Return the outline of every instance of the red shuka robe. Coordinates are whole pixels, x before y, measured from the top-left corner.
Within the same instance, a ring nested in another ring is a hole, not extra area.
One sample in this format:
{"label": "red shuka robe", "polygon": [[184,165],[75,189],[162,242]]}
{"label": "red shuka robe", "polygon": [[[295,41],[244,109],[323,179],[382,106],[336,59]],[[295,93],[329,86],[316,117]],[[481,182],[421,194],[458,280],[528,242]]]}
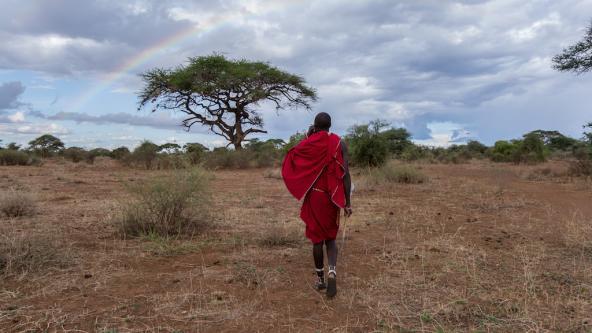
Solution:
{"label": "red shuka robe", "polygon": [[283,180],[291,194],[299,200],[304,199],[300,216],[306,225],[306,236],[314,243],[335,239],[339,228],[339,218],[340,208],[344,208],[346,203],[343,181],[345,171],[340,136],[322,131],[311,135],[289,151],[283,162],[282,169]]}

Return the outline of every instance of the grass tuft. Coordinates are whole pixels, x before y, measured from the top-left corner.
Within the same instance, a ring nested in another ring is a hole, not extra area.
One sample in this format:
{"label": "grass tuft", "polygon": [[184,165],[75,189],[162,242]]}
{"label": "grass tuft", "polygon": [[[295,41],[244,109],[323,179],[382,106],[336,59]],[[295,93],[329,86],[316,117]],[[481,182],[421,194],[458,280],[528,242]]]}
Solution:
{"label": "grass tuft", "polygon": [[36,210],[36,202],[34,198],[30,193],[20,190],[10,189],[10,190],[0,193],[0,213],[8,217],[12,217],[31,216],[35,214]]}
{"label": "grass tuft", "polygon": [[0,235],[0,274],[5,276],[20,275],[24,275],[28,273],[38,272],[48,268],[65,268],[71,261],[71,257],[67,252],[60,249],[59,245],[61,242],[49,234],[45,235],[36,235],[24,234],[14,231],[7,231]]}
{"label": "grass tuft", "polygon": [[293,230],[287,228],[275,227],[267,228],[267,232],[260,238],[258,240],[259,245],[265,247],[294,247],[298,246],[302,242],[302,238],[299,233]]}
{"label": "grass tuft", "polygon": [[209,223],[209,212],[208,206],[210,194],[208,184],[210,177],[208,173],[198,167],[188,171],[181,171],[171,172],[164,176],[152,179],[131,187],[130,192],[132,198],[121,205],[119,213],[115,218],[115,223],[121,235],[125,237],[133,237],[149,235],[171,236],[190,235],[197,233]]}
{"label": "grass tuft", "polygon": [[404,165],[395,165],[395,163],[391,162],[379,168],[373,169],[369,169],[365,172],[365,176],[363,182],[367,186],[374,186],[384,184],[392,184],[396,183],[405,184],[420,184],[426,182],[429,178],[412,166]]}

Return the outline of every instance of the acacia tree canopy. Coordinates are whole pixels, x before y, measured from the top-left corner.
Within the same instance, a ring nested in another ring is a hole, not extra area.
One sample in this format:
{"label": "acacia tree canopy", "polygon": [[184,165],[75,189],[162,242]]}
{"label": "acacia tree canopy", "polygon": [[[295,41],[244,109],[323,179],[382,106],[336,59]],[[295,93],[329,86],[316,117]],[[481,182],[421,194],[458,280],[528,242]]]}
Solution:
{"label": "acacia tree canopy", "polygon": [[188,64],[174,69],[154,69],[144,73],[142,77],[145,85],[139,96],[141,108],[149,104],[153,106],[152,111],[160,110],[178,110],[188,115],[181,123],[188,131],[196,122],[206,126],[214,133],[223,137],[237,149],[242,149],[242,141],[249,141],[246,136],[256,133],[267,133],[263,128],[263,120],[257,110],[259,103],[266,101],[272,102],[278,110],[287,108],[300,106],[310,109],[310,103],[316,101],[316,91],[307,85],[302,77],[285,72],[264,62],[253,62],[245,60],[230,60],[221,55],[213,55],[190,58]]}
{"label": "acacia tree canopy", "polygon": [[592,24],[591,22],[586,31],[586,33],[583,39],[575,44],[564,49],[563,52],[553,57],[553,68],[560,71],[571,71],[580,74],[592,70]]}
{"label": "acacia tree canopy", "polygon": [[64,149],[64,143],[58,138],[49,134],[45,134],[29,142],[29,146],[31,150],[36,151],[40,153],[42,157],[47,157]]}

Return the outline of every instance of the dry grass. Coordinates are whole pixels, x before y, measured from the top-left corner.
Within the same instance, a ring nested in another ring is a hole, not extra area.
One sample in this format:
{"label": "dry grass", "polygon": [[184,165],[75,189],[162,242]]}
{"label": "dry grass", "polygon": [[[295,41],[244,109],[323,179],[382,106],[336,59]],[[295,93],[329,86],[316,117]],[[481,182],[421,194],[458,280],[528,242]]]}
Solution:
{"label": "dry grass", "polygon": [[26,274],[39,272],[51,268],[62,268],[71,263],[72,259],[71,255],[66,251],[60,247],[61,241],[50,234],[41,235],[33,234],[26,234],[13,230],[6,230],[0,237],[0,273],[6,276],[21,276]]}
{"label": "dry grass", "polygon": [[265,247],[294,247],[298,246],[302,243],[303,239],[301,233],[294,229],[285,227],[274,226],[272,227],[267,227],[264,232],[264,233],[258,240],[258,245]]}
{"label": "dry grass", "polygon": [[530,170],[523,174],[523,178],[530,181],[542,181],[558,179],[564,178],[567,176],[568,172],[565,170],[555,168],[547,167],[537,168]]}
{"label": "dry grass", "polygon": [[586,220],[582,214],[578,212],[574,212],[573,214],[564,220],[564,231],[563,233],[566,244],[567,245],[574,248],[578,248],[584,250],[588,250],[592,249],[592,221]]}
{"label": "dry grass", "polygon": [[283,179],[282,174],[280,169],[266,169],[263,174],[264,178],[277,179]]}
{"label": "dry grass", "polygon": [[374,169],[370,168],[363,171],[361,179],[355,184],[360,188],[365,189],[379,185],[386,185],[399,183],[400,184],[420,184],[425,182],[429,179],[414,167],[409,165],[396,164],[395,162],[390,162],[384,166]]}
{"label": "dry grass", "polygon": [[211,177],[204,170],[196,168],[190,171],[179,171],[149,180],[130,188],[132,199],[125,202],[120,208],[120,213],[115,216],[114,221],[122,236],[138,236],[155,234],[162,236],[192,235],[199,232],[208,224],[210,217],[208,208],[209,196],[208,182]]}
{"label": "dry grass", "polygon": [[[57,331],[71,327],[81,331],[154,332],[228,331],[299,332],[590,332],[592,267],[589,195],[570,182],[525,183],[521,172],[532,169],[485,163],[458,165],[425,165],[418,171],[429,176],[429,184],[419,186],[399,185],[395,182],[354,194],[354,214],[347,222],[347,241],[338,258],[338,296],[330,301],[312,288],[314,276],[310,247],[304,244],[303,225],[298,218],[300,203],[289,196],[281,182],[262,178],[262,170],[216,172],[209,210],[217,212],[215,226],[190,238],[147,234],[138,239],[118,239],[103,223],[111,201],[96,199],[98,193],[114,202],[126,199],[117,180],[147,182],[161,172],[143,171],[133,174],[115,169],[107,171],[88,167],[77,171],[84,184],[56,180],[54,169],[44,168],[11,173],[11,182],[19,182],[31,188],[48,187],[42,198],[68,196],[77,200],[42,201],[44,214],[30,219],[1,221],[18,226],[24,235],[43,226],[62,229],[75,244],[73,250],[80,254],[80,269],[31,274],[25,280],[7,279],[0,289],[0,332]],[[46,172],[46,177],[29,177],[28,173]]]}
{"label": "dry grass", "polygon": [[0,213],[8,217],[12,217],[31,216],[35,214],[37,205],[34,196],[28,192],[21,190],[10,189],[10,190],[0,193]]}

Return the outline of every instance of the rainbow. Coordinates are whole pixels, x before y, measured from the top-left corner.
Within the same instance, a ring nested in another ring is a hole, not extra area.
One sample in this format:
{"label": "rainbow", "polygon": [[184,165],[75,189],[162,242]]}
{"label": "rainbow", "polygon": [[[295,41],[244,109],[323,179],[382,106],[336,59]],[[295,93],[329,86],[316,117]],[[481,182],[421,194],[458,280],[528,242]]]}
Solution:
{"label": "rainbow", "polygon": [[69,107],[70,111],[80,111],[92,99],[112,86],[128,73],[155,58],[170,48],[185,41],[195,35],[202,34],[215,29],[227,23],[236,17],[239,13],[228,13],[224,15],[215,15],[201,22],[197,25],[193,25],[161,40],[146,49],[123,62],[112,71],[101,78],[100,83],[83,92]]}
{"label": "rainbow", "polygon": [[[193,36],[205,33],[216,29],[244,15],[246,11],[236,11],[212,16],[206,19],[179,31],[172,35],[165,38],[123,62],[111,72],[105,75],[100,79],[100,83],[93,86],[79,95],[69,107],[69,111],[79,111],[85,106],[94,98],[112,86],[128,73],[155,58],[170,48],[187,40]],[[304,0],[285,0],[281,1],[273,0],[264,0],[262,3],[262,9],[267,12],[282,8],[290,7],[304,2]]]}

